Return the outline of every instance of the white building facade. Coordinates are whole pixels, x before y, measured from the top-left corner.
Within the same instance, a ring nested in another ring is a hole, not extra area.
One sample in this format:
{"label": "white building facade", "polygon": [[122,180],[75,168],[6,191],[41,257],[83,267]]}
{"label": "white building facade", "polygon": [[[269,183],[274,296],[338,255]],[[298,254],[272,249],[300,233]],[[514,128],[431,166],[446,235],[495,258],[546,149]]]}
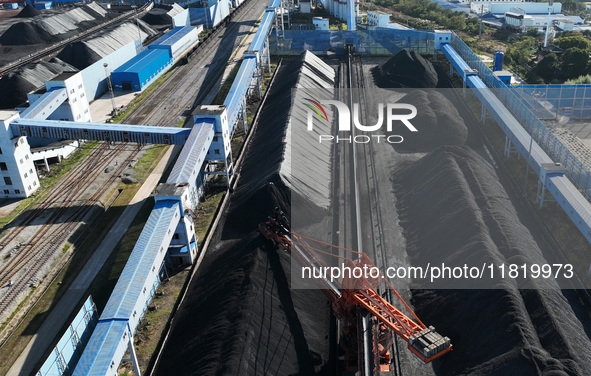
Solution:
{"label": "white building facade", "polygon": [[13,137],[10,127],[10,122],[20,117],[18,111],[0,111],[0,120],[3,124],[0,128],[0,197],[7,198],[24,198],[29,196],[39,188],[39,181],[31,155],[30,147],[25,136],[21,136]]}

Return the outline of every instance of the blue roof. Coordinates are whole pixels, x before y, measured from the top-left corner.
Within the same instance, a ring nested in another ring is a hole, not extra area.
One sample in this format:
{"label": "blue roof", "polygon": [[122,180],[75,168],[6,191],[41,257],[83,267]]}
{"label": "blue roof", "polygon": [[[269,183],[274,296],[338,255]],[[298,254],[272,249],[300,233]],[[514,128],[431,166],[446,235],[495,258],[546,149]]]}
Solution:
{"label": "blue roof", "polygon": [[160,45],[169,46],[173,45],[196,28],[192,26],[186,26],[182,27],[176,27],[150,44],[150,46],[156,46]]}
{"label": "blue roof", "polygon": [[115,72],[139,72],[145,69],[154,61],[159,59],[163,54],[168,56],[169,52],[164,49],[147,49],[142,52],[113,71]]}
{"label": "blue roof", "polygon": [[202,166],[212,141],[214,134],[214,125],[212,120],[202,120],[194,126],[172,170],[167,181],[169,183],[185,183],[190,181],[191,175],[194,169],[200,169]]}
{"label": "blue roof", "polygon": [[[180,205],[178,201],[166,200],[157,201],[133,250],[101,316],[101,320],[108,319],[129,319],[133,314],[134,307],[142,295],[145,281],[158,257],[161,245],[171,222],[180,211]],[[177,222],[181,216],[177,216]]]}
{"label": "blue roof", "polygon": [[91,338],[88,344],[85,348],[81,358],[72,375],[87,375],[92,374],[99,375],[105,375],[107,374],[121,338],[126,331],[128,323],[127,320],[107,320],[98,322],[94,330]]}
{"label": "blue roof", "polygon": [[24,119],[37,119],[44,120],[56,110],[64,101],[68,99],[66,88],[58,88],[48,91],[28,108],[21,113],[20,117]]}

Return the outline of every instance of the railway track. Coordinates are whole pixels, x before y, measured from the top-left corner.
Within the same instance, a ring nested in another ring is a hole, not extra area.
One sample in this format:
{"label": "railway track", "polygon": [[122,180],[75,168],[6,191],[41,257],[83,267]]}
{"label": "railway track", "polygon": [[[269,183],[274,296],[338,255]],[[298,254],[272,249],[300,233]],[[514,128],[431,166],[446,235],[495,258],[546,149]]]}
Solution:
{"label": "railway track", "polygon": [[[127,144],[122,143],[109,150],[107,143],[100,143],[96,149],[63,180],[54,187],[52,193],[27,215],[21,222],[6,233],[0,241],[0,252],[14,242],[26,227],[31,225],[49,209],[54,210],[41,227],[19,251],[16,255],[11,256],[0,268],[0,287],[9,288],[0,298],[0,315],[7,317],[10,306],[16,306],[19,298],[39,276],[41,270],[56,252],[60,250],[65,241],[78,227],[104,193],[108,192],[129,162],[138,156],[139,150],[131,152],[119,166],[91,196],[83,202],[78,202],[81,196],[116,158],[121,158],[121,154]],[[123,120],[127,123],[160,126],[177,126],[180,118],[188,110],[193,109],[206,94],[201,91],[202,86],[209,87],[218,77],[225,67],[225,63],[239,43],[238,36],[251,28],[245,20],[256,21],[265,8],[267,1],[251,0],[242,5],[238,12],[233,13],[233,21],[229,22],[226,29],[220,27],[208,39],[207,47],[217,50],[215,56],[205,53],[200,53],[187,64],[176,68],[162,84],[157,87],[133,110]],[[225,29],[223,37],[217,37]],[[205,70],[206,65],[213,69]]]}
{"label": "railway track", "polygon": [[[105,151],[107,145],[103,145],[87,162],[80,165],[73,178],[63,183],[60,190],[54,190],[57,194],[51,195],[18,226],[10,230],[4,239],[10,239],[6,244],[15,239],[29,225],[45,210],[51,208],[53,211],[49,218],[18,252],[2,265],[0,272],[0,286],[8,286],[8,291],[0,299],[0,312],[7,312],[10,306],[15,304],[16,299],[38,280],[42,268],[47,264],[99,201],[104,192],[111,186],[133,158],[133,154],[128,155],[124,163],[120,164],[111,176],[88,198],[81,199],[86,191],[78,189],[82,186],[88,186],[96,180],[97,175],[110,165],[124,148],[126,144],[119,144],[114,149]],[[72,212],[71,205],[78,205]]]}
{"label": "railway track", "polygon": [[36,62],[59,51],[68,44],[82,40],[95,33],[106,28],[120,24],[130,19],[130,17],[138,15],[145,11],[150,10],[153,6],[153,2],[148,2],[141,7],[131,12],[123,14],[100,25],[91,28],[75,36],[54,44],[37,52],[0,67],[0,77],[6,74],[16,70],[28,64]]}
{"label": "railway track", "polygon": [[[178,126],[179,118],[187,116],[204,98],[207,93],[207,89],[211,87],[223,71],[227,62],[231,57],[233,52],[240,42],[239,37],[250,29],[250,25],[243,20],[257,20],[265,9],[266,3],[260,0],[249,0],[232,14],[232,20],[226,23],[225,28],[218,28],[210,35],[204,43],[196,48],[187,64],[179,66],[169,74],[166,80],[155,89],[148,98],[144,99],[141,108],[135,108],[123,119],[124,123],[166,126]],[[215,54],[205,53],[206,49],[215,51]]]}

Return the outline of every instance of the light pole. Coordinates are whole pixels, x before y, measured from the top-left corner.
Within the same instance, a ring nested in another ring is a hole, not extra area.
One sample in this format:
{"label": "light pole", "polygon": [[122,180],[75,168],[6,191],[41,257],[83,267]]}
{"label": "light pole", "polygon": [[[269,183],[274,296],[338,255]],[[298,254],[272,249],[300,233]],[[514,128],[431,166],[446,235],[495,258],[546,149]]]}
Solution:
{"label": "light pole", "polygon": [[103,65],[105,69],[107,82],[110,94],[112,106],[112,115],[115,116],[117,115],[117,110],[115,102],[114,97],[113,89],[111,79],[108,68],[108,63],[104,63]]}

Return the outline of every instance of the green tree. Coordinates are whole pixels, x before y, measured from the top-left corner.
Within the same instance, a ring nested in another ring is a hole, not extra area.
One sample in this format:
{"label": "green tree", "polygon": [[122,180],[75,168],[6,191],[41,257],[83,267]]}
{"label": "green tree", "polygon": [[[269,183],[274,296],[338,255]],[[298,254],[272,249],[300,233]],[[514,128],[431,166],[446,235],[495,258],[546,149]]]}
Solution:
{"label": "green tree", "polygon": [[558,68],[558,59],[555,53],[550,53],[543,58],[537,65],[535,69],[535,73],[542,78],[547,82],[554,78],[555,75]]}
{"label": "green tree", "polygon": [[562,72],[567,78],[571,79],[583,75],[587,73],[587,66],[589,59],[589,54],[588,50],[583,49],[574,47],[575,48],[568,48],[564,53],[562,58],[561,67]]}
{"label": "green tree", "polygon": [[569,36],[567,37],[563,37],[556,39],[556,43],[561,49],[566,50],[572,48],[576,48],[581,49],[589,53],[590,48],[591,46],[591,42],[585,38],[580,36]]}

